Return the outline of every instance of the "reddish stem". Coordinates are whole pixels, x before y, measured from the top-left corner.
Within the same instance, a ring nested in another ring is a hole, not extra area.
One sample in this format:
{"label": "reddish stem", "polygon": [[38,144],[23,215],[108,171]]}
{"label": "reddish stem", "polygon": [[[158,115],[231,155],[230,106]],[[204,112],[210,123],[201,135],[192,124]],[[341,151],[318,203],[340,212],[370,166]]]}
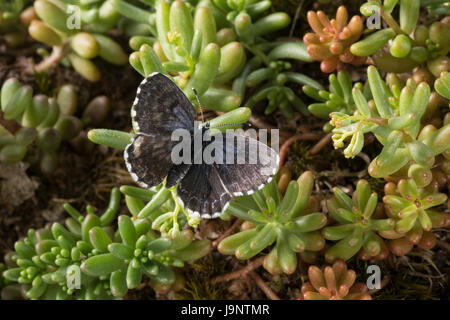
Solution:
{"label": "reddish stem", "polygon": [[287,156],[287,154],[292,144],[299,140],[303,140],[314,141],[319,139],[322,135],[322,133],[300,133],[302,134],[297,134],[291,137],[284,142],[280,149],[279,155],[280,159],[279,164],[279,168],[281,168],[284,164],[286,160]]}
{"label": "reddish stem", "polygon": [[258,286],[266,295],[269,299],[274,300],[280,300],[280,299],[270,287],[270,286],[265,283],[264,280],[255,272],[253,271],[249,273],[250,277],[252,277],[255,282]]}
{"label": "reddish stem", "polygon": [[265,256],[262,256],[252,261],[245,267],[236,271],[223,275],[213,278],[211,281],[213,284],[221,282],[233,280],[244,276],[255,269],[262,265],[265,258]]}

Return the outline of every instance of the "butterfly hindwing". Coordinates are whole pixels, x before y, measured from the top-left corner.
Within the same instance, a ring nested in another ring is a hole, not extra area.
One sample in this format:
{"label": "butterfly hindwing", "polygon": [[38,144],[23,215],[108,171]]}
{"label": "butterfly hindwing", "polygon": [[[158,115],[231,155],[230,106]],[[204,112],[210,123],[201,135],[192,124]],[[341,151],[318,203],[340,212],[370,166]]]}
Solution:
{"label": "butterfly hindwing", "polygon": [[171,153],[174,143],[171,139],[171,135],[153,135],[137,134],[134,138],[131,144],[128,145],[125,150],[124,155],[126,166],[132,177],[137,183],[146,188],[160,184],[168,174],[170,169],[172,166]]}
{"label": "butterfly hindwing", "polygon": [[213,135],[210,145],[211,149],[222,149],[222,161],[209,164],[205,163],[192,165],[187,173],[178,185],[177,194],[190,214],[199,215],[203,218],[214,218],[219,216],[226,208],[232,196],[238,196],[252,193],[264,187],[275,175],[278,165],[279,157],[273,149],[254,139],[233,134],[233,133]]}
{"label": "butterfly hindwing", "polygon": [[279,156],[274,150],[265,144],[255,139],[238,135],[231,133],[227,133],[223,145],[223,159],[222,163],[213,163],[226,190],[233,196],[238,196],[250,194],[264,187],[267,183],[271,181],[277,170],[279,162]]}
{"label": "butterfly hindwing", "polygon": [[153,73],[142,81],[137,90],[137,94],[133,104],[132,115],[133,126],[137,132],[157,135],[170,134],[176,129],[181,128],[189,131],[193,129],[193,123],[196,116],[196,112],[190,101],[179,87],[171,80],[166,76],[160,73]]}
{"label": "butterfly hindwing", "polygon": [[231,198],[231,196],[225,189],[216,170],[213,166],[205,164],[193,164],[179,184],[177,188],[177,193],[184,206],[191,215],[198,216],[205,218],[215,218],[219,216],[224,209]]}
{"label": "butterfly hindwing", "polygon": [[174,164],[168,173],[165,185],[166,188],[169,188],[175,185],[181,181],[187,173],[191,166],[191,164],[188,164],[183,163],[179,164]]}

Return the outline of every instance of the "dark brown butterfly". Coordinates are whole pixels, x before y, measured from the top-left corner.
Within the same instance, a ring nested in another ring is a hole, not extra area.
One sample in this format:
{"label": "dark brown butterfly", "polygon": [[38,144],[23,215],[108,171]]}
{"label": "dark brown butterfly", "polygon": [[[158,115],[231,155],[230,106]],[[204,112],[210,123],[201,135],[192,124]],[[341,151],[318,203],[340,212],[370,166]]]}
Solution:
{"label": "dark brown butterfly", "polygon": [[[210,129],[208,124],[195,129],[196,110],[180,88],[172,80],[160,73],[153,73],[141,82],[132,109],[133,127],[137,133],[133,140],[126,148],[124,154],[127,168],[134,180],[141,186],[147,188],[161,184],[166,179],[165,187],[169,188],[177,184],[177,194],[182,204],[191,216],[200,216],[204,218],[216,218],[225,210],[232,196],[248,195],[259,189],[272,180],[277,170],[279,159],[278,154],[271,148],[255,139],[231,133],[223,133],[211,134],[211,141],[203,141],[201,149],[218,147],[223,149],[221,161],[208,164],[204,162],[198,163],[194,162],[195,152],[192,142],[192,156],[189,163],[174,164],[171,157],[173,149],[179,142],[173,140],[172,133],[177,129],[185,129],[190,133],[194,142],[196,133],[204,135]],[[255,150],[264,157],[258,161],[250,161]],[[239,157],[245,161],[238,161]]]}

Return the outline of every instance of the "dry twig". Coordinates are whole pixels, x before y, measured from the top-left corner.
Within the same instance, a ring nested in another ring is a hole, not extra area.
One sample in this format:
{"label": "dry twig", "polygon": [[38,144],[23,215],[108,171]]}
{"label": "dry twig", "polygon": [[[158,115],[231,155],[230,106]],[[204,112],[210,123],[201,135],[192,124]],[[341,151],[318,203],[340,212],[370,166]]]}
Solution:
{"label": "dry twig", "polygon": [[264,281],[256,272],[252,271],[249,274],[253,279],[257,285],[266,295],[269,299],[274,300],[280,300],[280,299],[270,287],[270,286],[265,283]]}
{"label": "dry twig", "polygon": [[263,262],[266,256],[262,256],[252,261],[245,267],[227,274],[216,277],[211,280],[213,284],[215,284],[221,282],[229,281],[243,276],[247,274],[262,265]]}
{"label": "dry twig", "polygon": [[333,133],[329,133],[326,135],[313,146],[313,148],[311,148],[309,154],[312,155],[318,154],[331,140],[332,134]]}

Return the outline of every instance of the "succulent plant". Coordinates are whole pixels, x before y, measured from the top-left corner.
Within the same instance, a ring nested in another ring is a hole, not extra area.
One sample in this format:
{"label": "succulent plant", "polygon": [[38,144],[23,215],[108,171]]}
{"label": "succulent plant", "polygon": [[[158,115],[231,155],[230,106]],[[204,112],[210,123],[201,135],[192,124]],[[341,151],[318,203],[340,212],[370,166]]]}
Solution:
{"label": "succulent plant", "polygon": [[425,6],[429,12],[430,13],[436,15],[449,15],[450,13],[450,2],[449,2],[445,0],[425,0],[421,1],[421,6]]}
{"label": "succulent plant", "polygon": [[[307,85],[303,86],[303,92],[313,99],[319,101],[308,106],[308,110],[317,117],[324,119],[329,119],[331,113],[336,112],[344,113],[351,116],[357,109],[352,92],[352,84],[350,76],[346,70],[337,72],[337,75],[331,74],[329,77],[329,91],[319,90]],[[401,94],[401,90],[408,84],[414,85],[413,81],[417,84],[423,82],[432,83],[432,75],[430,76],[429,72],[423,69],[416,69],[408,81],[401,80],[395,73],[389,73],[386,75],[387,95],[391,103],[397,104]],[[435,115],[442,103],[438,95],[439,91],[444,98],[446,83],[446,73],[442,73],[442,78],[435,80],[436,91],[431,91],[426,110],[423,115],[422,121],[430,119]],[[365,99],[369,101],[372,97],[369,83],[355,82],[353,87],[358,89],[362,92]],[[323,129],[328,132],[332,130],[331,124],[327,123]],[[393,109],[398,109],[398,106],[394,106]]]}
{"label": "succulent plant", "polygon": [[309,266],[308,273],[309,282],[304,283],[301,288],[302,294],[298,300],[370,300],[372,299],[367,287],[363,282],[355,282],[357,276],[354,270],[348,270],[346,263],[342,260],[336,260],[332,266],[327,266],[322,270],[315,266]]}
{"label": "succulent plant", "polygon": [[194,241],[194,233],[190,230],[183,230],[173,239],[158,237],[150,230],[150,222],[145,219],[132,219],[128,216],[123,215],[118,217],[118,230],[121,241],[114,241],[98,226],[90,230],[90,238],[93,246],[101,253],[88,258],[81,264],[81,270],[91,277],[106,277],[110,279],[111,294],[117,297],[123,297],[128,290],[136,288],[142,281],[142,276],[146,275],[155,282],[170,286],[175,280],[175,275],[169,266],[183,267],[185,261],[193,261],[209,253],[211,246],[209,240],[200,240]]}
{"label": "succulent plant", "polygon": [[284,273],[289,274],[293,273],[297,267],[297,253],[305,251],[318,251],[322,249],[325,243],[323,238],[318,230],[326,224],[326,216],[321,213],[307,213],[306,209],[310,198],[314,181],[312,172],[307,171],[300,176],[297,181],[290,181],[283,198],[281,195],[274,180],[267,185],[261,190],[250,195],[237,198],[230,203],[228,210],[231,214],[250,223],[247,229],[223,239],[217,249],[223,254],[233,254],[239,259],[244,260],[252,258],[274,243],[275,245],[265,257],[264,268],[272,274]]}
{"label": "succulent plant", "polygon": [[[145,77],[154,72],[159,72],[172,76],[173,79],[193,103],[197,104],[192,88],[196,89],[203,107],[224,112],[237,108],[241,103],[241,98],[237,94],[222,86],[240,72],[245,65],[246,55],[243,46],[238,42],[231,39],[226,43],[222,41],[219,47],[215,20],[210,8],[201,5],[197,6],[193,15],[191,13],[190,4],[177,0],[170,5],[165,1],[159,1],[156,5],[156,11],[154,17],[156,38],[150,37],[135,36],[130,39],[130,45],[135,52],[130,55],[129,59],[132,66]],[[122,7],[120,13],[128,15],[128,11],[137,9],[127,3],[127,7]]]}
{"label": "succulent plant", "polygon": [[[185,261],[193,261],[209,253],[211,246],[209,240],[195,240],[192,230],[183,230],[173,239],[158,237],[151,229],[151,222],[147,219],[133,218],[123,215],[119,216],[117,232],[114,226],[120,200],[120,191],[116,188],[111,191],[111,198],[107,210],[100,216],[95,214],[93,207],[87,205],[85,216],[69,204],[65,204],[64,209],[72,216],[65,221],[65,226],[54,222],[50,229],[29,230],[27,237],[15,243],[15,252],[12,256],[11,264],[3,274],[9,285],[3,289],[7,291],[15,288],[7,288],[17,282],[24,288],[28,299],[103,299],[122,298],[128,290],[137,287],[142,281],[143,273],[156,282],[170,286],[175,280],[175,275],[170,266],[182,267]],[[80,283],[78,288],[68,288],[71,272],[78,273]]]}
{"label": "succulent plant", "polygon": [[20,45],[25,42],[26,38],[25,33],[25,28],[29,21],[32,16],[27,8],[26,10],[23,9],[26,5],[28,1],[18,0],[14,0],[10,1],[0,1],[0,33],[2,37],[9,47],[16,47]]}
{"label": "succulent plant", "polygon": [[17,131],[12,133],[0,124],[0,161],[10,163],[21,161],[27,155],[27,151],[32,145],[36,145],[38,149],[37,156],[39,160],[41,170],[46,173],[53,172],[57,165],[57,152],[62,141],[68,141],[78,137],[83,125],[101,123],[108,113],[109,107],[109,99],[104,96],[95,97],[84,111],[81,120],[75,116],[77,109],[77,97],[75,87],[69,84],[61,86],[55,98],[40,94],[34,95],[31,86],[21,84],[16,78],[10,78],[3,83],[1,90],[1,107],[4,119],[18,122],[21,127]]}
{"label": "succulent plant", "polygon": [[[226,21],[232,23],[240,13],[247,13],[253,18],[259,17],[265,13],[270,9],[272,5],[270,1],[239,1],[233,0],[229,1],[217,0],[213,0],[212,5],[217,11],[225,17]],[[209,1],[203,1],[201,3],[206,3]]]}
{"label": "succulent plant", "polygon": [[264,113],[267,115],[272,113],[278,109],[286,118],[293,118],[294,111],[298,111],[305,115],[309,114],[305,104],[287,84],[290,83],[302,85],[307,85],[317,90],[323,89],[322,85],[313,79],[301,73],[289,71],[292,67],[291,63],[286,61],[287,59],[308,62],[312,61],[307,52],[305,45],[301,42],[278,42],[274,48],[265,51],[261,48],[257,55],[250,60],[239,77],[234,80],[233,85],[233,89],[243,97],[245,92],[245,86],[250,88],[257,87],[256,92],[250,96],[244,106],[252,108],[259,102],[263,100],[268,100]]}
{"label": "succulent plant", "polygon": [[180,291],[185,288],[186,279],[185,278],[182,273],[175,270],[174,272],[175,276],[175,280],[171,283],[169,284],[165,284],[155,281],[151,279],[149,283],[149,284],[152,288],[157,294],[167,294],[170,292],[176,292]]}
{"label": "succulent plant", "polygon": [[[352,94],[352,84],[350,76],[347,71],[339,71],[336,76],[334,73],[329,76],[329,91],[323,90],[318,90],[318,89],[308,85],[303,86],[303,92],[313,99],[317,100],[319,102],[308,105],[308,110],[315,116],[324,119],[329,119],[332,112],[338,112],[350,115],[356,111],[356,106]],[[331,124],[327,123],[324,127],[324,131],[328,132],[332,130]],[[357,83],[354,85],[362,91],[364,90],[361,83]]]}
{"label": "succulent plant", "polygon": [[450,100],[450,74],[447,72],[442,72],[439,78],[435,81],[434,86],[436,92],[440,94],[440,95],[448,100]]}
{"label": "succulent plant", "polygon": [[391,239],[389,247],[392,252],[397,255],[403,255],[407,253],[416,245],[425,249],[430,249],[434,246],[436,241],[435,237],[431,231],[434,228],[450,227],[450,214],[441,212],[432,208],[441,205],[445,203],[448,197],[446,194],[439,192],[436,184],[431,184],[424,188],[419,188],[412,178],[407,180],[401,179],[397,185],[391,182],[385,185],[385,195],[383,199],[385,206],[387,215],[396,220],[394,229],[379,232],[384,238]]}
{"label": "succulent plant", "polygon": [[[250,119],[252,109],[263,110],[265,115],[279,114],[292,119],[296,112],[328,120],[322,129],[331,134],[335,149],[343,148],[345,157],[352,158],[364,150],[372,157],[368,170],[370,177],[386,180],[382,202],[366,180],[358,180],[352,195],[338,187],[333,188],[333,196],[325,201],[313,194],[314,178],[309,170],[292,182],[290,169],[282,167],[272,181],[249,195],[234,197],[220,217],[224,220],[237,219],[226,236],[217,241],[219,253],[245,260],[256,258],[252,267],[263,261],[263,266],[271,275],[292,274],[297,270],[298,259],[313,264],[322,260],[334,265],[321,268],[313,265],[308,270],[308,282],[303,282],[300,300],[347,300],[372,299],[368,289],[347,266],[345,261],[354,258],[371,261],[385,259],[390,252],[398,256],[408,254],[413,248],[432,249],[437,241],[433,229],[450,227],[447,190],[450,182],[450,112],[443,116],[442,111],[450,105],[450,2],[445,0],[367,0],[359,7],[361,14],[350,18],[346,6],[341,6],[327,16],[323,11],[308,11],[307,20],[312,31],[305,34],[302,41],[291,37],[279,37],[291,22],[291,17],[270,0],[0,0],[0,34],[8,50],[28,41],[27,34],[40,43],[36,52],[42,59],[37,64],[31,63],[25,71],[35,76],[39,92],[13,78],[3,81],[0,94],[0,163],[7,164],[24,161],[40,166],[42,174],[55,172],[62,143],[68,143],[77,151],[87,151],[86,128],[98,128],[111,109],[107,96],[96,97],[80,111],[75,87],[69,83],[50,91],[40,86],[43,73],[59,65],[70,67],[92,83],[100,80],[99,58],[116,66],[129,64],[144,78],[157,71],[171,78],[183,91],[195,107],[202,106],[222,115],[207,122],[219,131],[239,127]],[[200,226],[200,218],[190,214],[179,201],[175,187],[166,188],[165,181],[146,190],[128,184],[112,190],[108,207],[100,215],[88,204],[85,215],[67,203],[63,207],[70,216],[64,223],[55,222],[37,230],[32,229],[14,244],[14,251],[6,254],[0,266],[0,299],[121,299],[145,281],[158,295],[181,290],[188,281],[179,269],[211,252],[212,244],[189,228]],[[103,129],[90,130],[87,137],[95,143],[123,150],[139,131],[133,122],[132,132]],[[319,61],[321,72],[330,73],[328,89],[301,70],[303,64]],[[361,82],[351,83],[357,67],[367,63],[372,64]],[[112,38],[117,35],[129,41],[131,56]],[[368,29],[378,16],[384,23],[376,30],[363,30],[366,21]],[[305,106],[298,89],[316,102]],[[126,202],[117,218],[122,193]],[[328,4],[331,0],[319,0],[316,9]],[[419,16],[424,8],[429,13],[424,20]],[[367,134],[379,141],[373,145]],[[239,231],[229,234],[240,223]],[[20,48],[7,53],[20,52]]]}
{"label": "succulent plant", "polygon": [[[246,1],[232,0],[228,1],[220,0],[212,0],[213,6],[217,23],[224,27],[231,27],[238,37],[239,41],[249,46],[262,42],[263,37],[275,31],[283,29],[288,26],[290,22],[290,18],[288,14],[284,12],[269,12],[272,7],[272,3],[266,0],[260,1]],[[207,1],[201,1],[200,5],[212,6]],[[221,32],[228,33],[227,29],[221,29]],[[228,21],[224,23],[224,18]]]}
{"label": "succulent plant", "polygon": [[[365,2],[361,7],[361,13],[366,16],[371,16],[377,11],[389,28],[376,31],[371,34],[362,40],[353,44],[350,48],[350,52],[357,56],[363,57],[372,56],[375,65],[383,71],[399,73],[408,72],[417,66],[426,63],[428,68],[437,78],[440,72],[449,70],[449,60],[446,56],[450,49],[449,42],[450,27],[445,17],[442,21],[436,21],[429,27],[418,24],[421,1],[417,0],[385,1],[383,3],[379,0]],[[399,24],[391,14],[398,2],[399,6]]]}
{"label": "succulent plant", "polygon": [[[63,207],[72,216],[66,219],[64,226],[56,222],[50,227],[37,230],[30,229],[24,239],[16,242],[14,247],[15,251],[11,258],[10,264],[2,276],[11,283],[19,283],[24,289],[26,299],[68,299],[74,295],[79,299],[108,299],[112,297],[109,287],[109,283],[102,279],[79,274],[81,287],[79,292],[67,286],[70,270],[76,270],[88,256],[94,256],[99,254],[92,244],[90,237],[90,229],[96,227],[113,236],[113,231],[111,227],[119,206],[120,194],[118,189],[113,189],[107,210],[100,216],[96,215],[91,205],[86,208],[88,214],[84,217],[74,208],[67,204]],[[7,285],[3,290],[9,290]]]}
{"label": "succulent plant", "polygon": [[412,77],[407,79],[406,81],[400,78],[397,74],[391,73],[387,73],[385,80],[386,83],[389,88],[392,98],[388,98],[394,103],[398,103],[403,88],[408,85],[412,85],[414,87],[425,81],[430,87],[430,96],[425,111],[422,116],[421,121],[422,124],[426,124],[437,115],[441,106],[445,106],[445,99],[440,98],[435,87],[433,91],[433,76],[424,68],[417,68],[412,72]]}
{"label": "succulent plant", "polygon": [[371,65],[367,70],[368,82],[373,100],[368,102],[366,97],[357,85],[352,90],[353,99],[357,108],[357,112],[351,115],[341,112],[334,112],[330,114],[331,119],[330,124],[334,126],[332,138],[336,149],[344,146],[344,142],[347,138],[351,138],[350,143],[343,152],[346,157],[354,157],[362,150],[364,143],[364,134],[372,132],[375,136],[384,146],[382,151],[371,163],[369,167],[369,175],[378,178],[382,178],[395,173],[405,166],[409,164],[408,176],[414,179],[420,186],[424,186],[431,182],[431,173],[430,169],[434,162],[436,156],[448,150],[448,142],[450,130],[448,124],[437,130],[433,126],[420,129],[421,120],[428,106],[430,99],[430,86],[424,82],[417,85],[412,80],[407,82],[406,86],[402,89],[397,88],[391,92],[386,84],[381,78],[376,68]]}
{"label": "succulent plant", "polygon": [[314,32],[305,34],[303,40],[308,48],[308,52],[313,59],[321,62],[320,69],[325,73],[330,73],[337,69],[341,70],[344,64],[363,65],[366,61],[366,57],[356,56],[350,52],[350,46],[360,38],[363,32],[363,22],[360,16],[355,15],[348,22],[348,13],[345,6],[340,6],[337,10],[335,19],[330,20],[326,14],[322,11],[315,12],[310,10],[307,14],[308,23]]}
{"label": "succulent plant", "polygon": [[[33,67],[36,72],[43,72],[56,65],[60,62],[71,66],[81,75],[90,81],[95,82],[99,80],[101,76],[99,68],[90,60],[98,56],[113,65],[123,65],[127,63],[127,56],[119,44],[104,33],[116,25],[119,15],[111,4],[111,0],[91,2],[87,4],[83,1],[77,1],[39,0],[33,3],[35,13],[39,19],[35,19],[30,22],[28,29],[29,35],[36,40],[52,47],[51,53],[40,51],[44,58],[40,63]],[[77,20],[77,15],[69,15],[74,12],[80,10],[80,21]]]}
{"label": "succulent plant", "polygon": [[376,219],[372,217],[377,207],[378,201],[378,197],[377,193],[371,191],[369,183],[365,180],[359,180],[357,184],[352,199],[339,188],[334,188],[334,197],[326,202],[330,215],[339,224],[335,226],[328,226],[323,229],[322,233],[326,240],[339,241],[330,247],[325,253],[325,260],[330,263],[340,259],[347,260],[359,252],[359,257],[365,260],[375,260],[387,258],[388,250],[384,242],[376,233],[380,231],[388,231],[393,230],[395,223],[394,219]]}
{"label": "succulent plant", "polygon": [[[256,88],[245,103],[246,107],[253,108],[258,102],[267,100],[264,113],[268,115],[278,109],[285,117],[292,118],[296,110],[306,115],[309,114],[305,104],[295,92],[287,85],[288,83],[304,85],[309,85],[319,90],[323,88],[321,84],[304,74],[292,71],[292,62],[313,62],[306,50],[306,46],[301,42],[292,40],[269,42],[265,37],[274,31],[287,27],[291,21],[287,13],[279,12],[271,13],[260,18],[250,7],[253,6],[270,7],[270,1],[263,1],[251,3],[244,1],[238,9],[228,13],[227,17],[231,22],[238,39],[253,56],[244,67],[240,75],[234,79],[232,89],[243,99],[245,98],[246,88]],[[250,9],[245,9],[246,5]]]}
{"label": "succulent plant", "polygon": [[152,190],[148,190],[131,186],[122,186],[120,190],[125,194],[125,200],[128,208],[132,215],[138,218],[145,218],[152,223],[152,228],[159,231],[163,234],[173,237],[177,236],[182,228],[188,223],[192,226],[197,226],[199,222],[198,219],[191,219],[187,212],[183,208],[180,204],[176,195],[175,190],[171,189],[167,189],[161,184]]}

